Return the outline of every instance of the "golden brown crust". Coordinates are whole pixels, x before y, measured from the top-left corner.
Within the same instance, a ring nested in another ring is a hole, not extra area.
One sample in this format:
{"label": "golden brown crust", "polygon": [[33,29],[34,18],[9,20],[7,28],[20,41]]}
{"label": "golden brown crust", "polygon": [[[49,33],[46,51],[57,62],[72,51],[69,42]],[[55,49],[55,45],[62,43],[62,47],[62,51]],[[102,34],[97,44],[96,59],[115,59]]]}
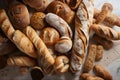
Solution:
{"label": "golden brown crust", "polygon": [[97,45],[96,55],[95,59],[96,61],[100,61],[103,57],[103,52],[104,50],[102,45]]}
{"label": "golden brown crust", "polygon": [[92,26],[91,24],[91,29],[98,35],[107,39],[112,40],[119,40],[120,38],[120,32],[114,30],[106,26],[98,24],[93,24]]}
{"label": "golden brown crust", "polygon": [[89,47],[89,49],[87,57],[85,63],[84,62],[83,72],[88,72],[93,68],[95,60],[96,55],[96,51],[97,47],[95,44],[91,44]]}
{"label": "golden brown crust", "polygon": [[79,6],[81,4],[82,0],[70,0],[70,1],[69,5],[72,10],[76,10]]}
{"label": "golden brown crust", "polygon": [[29,13],[27,8],[24,4],[20,3],[17,3],[13,5],[10,9],[10,18],[12,22],[13,26],[14,24],[15,29],[20,29],[21,30],[30,24],[30,18]]}
{"label": "golden brown crust", "polygon": [[17,48],[29,56],[35,58],[37,58],[37,52],[35,51],[35,47],[34,46],[27,36],[25,34],[18,30],[16,30],[13,35],[13,39],[12,37],[14,43],[17,47]]}
{"label": "golden brown crust", "polygon": [[31,17],[30,22],[31,26],[35,29],[39,29],[37,30],[41,29],[45,27],[45,23],[44,18],[45,18],[45,14],[41,12],[38,12],[34,13]]}
{"label": "golden brown crust", "polygon": [[101,77],[106,80],[112,80],[112,76],[103,66],[99,65],[95,65],[93,69],[94,73],[98,76]]}
{"label": "golden brown crust", "polygon": [[63,73],[68,71],[69,67],[69,59],[65,56],[60,56],[56,57],[54,65],[55,71],[58,73]]}
{"label": "golden brown crust", "polygon": [[50,12],[55,14],[59,16],[64,19],[67,23],[72,23],[74,16],[75,13],[70,9],[68,5],[59,1],[54,1],[50,3],[47,8],[47,12]]}
{"label": "golden brown crust", "polygon": [[36,63],[33,59],[26,56],[12,56],[14,57],[9,57],[7,60],[7,64],[11,66],[27,66],[25,67],[35,66],[36,64]]}
{"label": "golden brown crust", "polygon": [[46,27],[48,28],[44,28],[41,32],[41,35],[40,36],[44,43],[48,46],[54,46],[54,44],[58,41],[60,36],[58,32],[58,31],[53,28],[49,27]]}
{"label": "golden brown crust", "polygon": [[109,3],[104,3],[104,6],[103,4],[102,9],[98,16],[97,16],[96,20],[96,24],[103,22],[107,15],[109,15],[109,13],[111,13],[113,9],[112,5]]}
{"label": "golden brown crust", "polygon": [[0,12],[0,25],[2,30],[8,38],[12,41],[12,37],[15,30],[12,25],[4,9],[1,9]]}
{"label": "golden brown crust", "polygon": [[105,38],[103,38],[99,36],[96,34],[94,34],[92,38],[92,40],[96,42],[104,47],[104,49],[108,50],[112,48],[113,46],[113,42],[112,41]]}

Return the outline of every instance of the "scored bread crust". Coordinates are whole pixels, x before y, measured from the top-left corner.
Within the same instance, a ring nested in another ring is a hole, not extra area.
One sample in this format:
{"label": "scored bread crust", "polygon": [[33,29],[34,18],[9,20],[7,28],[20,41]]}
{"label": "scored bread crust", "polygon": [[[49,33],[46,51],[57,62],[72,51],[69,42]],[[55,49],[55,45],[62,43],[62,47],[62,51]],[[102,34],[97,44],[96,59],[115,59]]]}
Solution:
{"label": "scored bread crust", "polygon": [[85,57],[86,51],[87,53],[87,48],[89,40],[89,30],[91,23],[92,25],[93,16],[94,8],[93,1],[91,0],[83,0],[79,6],[79,7],[76,14],[75,21],[75,31],[74,42],[72,50],[72,54],[71,58],[70,67],[71,71],[74,73],[81,71]]}

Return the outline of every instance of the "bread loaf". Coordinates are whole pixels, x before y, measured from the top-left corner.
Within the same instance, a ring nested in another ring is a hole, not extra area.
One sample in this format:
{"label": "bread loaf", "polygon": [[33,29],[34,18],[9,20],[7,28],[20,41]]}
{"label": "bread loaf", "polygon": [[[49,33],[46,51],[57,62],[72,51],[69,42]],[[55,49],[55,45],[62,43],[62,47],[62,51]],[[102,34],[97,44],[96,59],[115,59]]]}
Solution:
{"label": "bread loaf", "polygon": [[81,71],[83,64],[87,48],[89,41],[89,28],[92,23],[93,17],[94,7],[93,9],[93,4],[92,0],[83,0],[79,6],[79,7],[76,14],[75,23],[75,31],[74,42],[72,50],[72,54],[71,58],[70,67],[71,71],[75,73]]}
{"label": "bread loaf", "polygon": [[48,23],[57,30],[59,31],[57,32],[59,32],[61,36],[67,36],[71,38],[72,38],[72,34],[73,36],[72,31],[69,25],[61,18],[55,14],[51,13],[47,13],[49,14],[46,14],[45,18],[47,22]]}
{"label": "bread loaf", "polygon": [[114,30],[106,26],[98,24],[94,24],[90,26],[92,27],[91,28],[96,34],[109,40],[119,40],[120,38],[120,32]]}

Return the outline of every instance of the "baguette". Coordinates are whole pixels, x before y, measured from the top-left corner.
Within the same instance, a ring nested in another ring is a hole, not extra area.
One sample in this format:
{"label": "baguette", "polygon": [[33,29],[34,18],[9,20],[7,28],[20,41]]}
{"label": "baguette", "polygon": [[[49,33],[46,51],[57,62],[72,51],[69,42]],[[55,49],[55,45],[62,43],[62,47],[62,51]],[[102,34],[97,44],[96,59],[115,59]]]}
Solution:
{"label": "baguette", "polygon": [[28,26],[27,26],[25,30],[25,33],[35,46],[38,52],[38,60],[39,64],[41,67],[42,68],[46,69],[45,70],[49,69],[49,67],[51,67],[54,63],[54,59],[52,55],[49,51],[45,44],[44,43],[35,31],[32,27]]}
{"label": "baguette", "polygon": [[22,66],[29,67],[37,65],[36,64],[36,63],[33,59],[26,56],[12,56],[14,57],[9,57],[7,60],[7,64],[10,66]]}
{"label": "baguette", "polygon": [[94,8],[93,7],[93,1],[91,0],[85,0],[80,3],[82,4],[80,4],[76,14],[77,15],[75,19],[75,33],[74,42],[72,50],[72,54],[71,58],[70,67],[71,71],[74,73],[81,71],[83,64],[87,48],[89,41],[89,28],[92,23],[93,17]]}
{"label": "baguette", "polygon": [[34,46],[27,36],[19,30],[16,30],[13,35],[13,39],[12,37],[14,43],[20,51],[24,52],[25,53],[31,57],[36,58],[37,58],[37,53]]}
{"label": "baguette", "polygon": [[91,29],[98,35],[109,40],[119,40],[120,38],[120,32],[114,30],[106,26],[98,24],[93,24],[92,26],[91,24]]}
{"label": "baguette", "polygon": [[4,9],[1,9],[0,12],[0,26],[2,30],[8,38],[12,41],[13,41],[12,38],[13,34],[15,31],[15,30],[12,25]]}
{"label": "baguette", "polygon": [[98,24],[102,22],[102,20],[103,22],[106,17],[108,15],[112,12],[113,8],[113,6],[109,3],[104,3],[104,6],[103,4],[102,9],[98,16],[96,18],[96,24]]}

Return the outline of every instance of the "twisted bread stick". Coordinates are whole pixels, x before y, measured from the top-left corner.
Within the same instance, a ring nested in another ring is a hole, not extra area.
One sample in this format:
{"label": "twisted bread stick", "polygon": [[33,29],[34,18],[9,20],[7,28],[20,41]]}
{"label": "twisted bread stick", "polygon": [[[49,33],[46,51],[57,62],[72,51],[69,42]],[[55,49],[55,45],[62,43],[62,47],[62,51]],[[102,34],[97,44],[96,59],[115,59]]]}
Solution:
{"label": "twisted bread stick", "polygon": [[4,9],[1,9],[0,12],[0,24],[1,28],[8,38],[12,41],[13,41],[12,38],[13,34],[15,30],[12,25]]}
{"label": "twisted bread stick", "polygon": [[91,29],[98,35],[107,39],[112,40],[119,40],[120,38],[120,32],[118,32],[106,26],[97,24],[93,24],[92,26],[91,24]]}
{"label": "twisted bread stick", "polygon": [[38,55],[39,57],[38,58],[39,62],[42,67],[43,69],[44,67],[47,71],[47,68],[54,64],[54,59],[52,55],[49,51],[45,44],[44,43],[35,31],[32,27],[28,26],[27,28],[26,26],[25,33],[28,37],[33,43],[37,49],[38,51]]}
{"label": "twisted bread stick", "polygon": [[28,57],[24,56],[12,56],[14,57],[9,57],[7,60],[7,64],[11,66],[24,66],[28,67],[36,65],[36,62],[32,59]]}
{"label": "twisted bread stick", "polygon": [[70,67],[71,71],[76,73],[77,72],[81,70],[83,63],[84,59],[84,55],[85,55],[88,44],[89,38],[89,28],[92,23],[93,17],[94,7],[93,9],[93,4],[92,0],[83,0],[81,4],[80,6],[79,4],[79,7],[76,15],[77,15],[75,19],[75,32],[74,43],[72,51],[71,61],[70,65],[71,63]]}
{"label": "twisted bread stick", "polygon": [[96,18],[96,24],[100,23],[105,19],[108,14],[112,12],[113,8],[111,4],[109,3],[104,3],[104,6],[103,4],[102,9],[98,16]]}

